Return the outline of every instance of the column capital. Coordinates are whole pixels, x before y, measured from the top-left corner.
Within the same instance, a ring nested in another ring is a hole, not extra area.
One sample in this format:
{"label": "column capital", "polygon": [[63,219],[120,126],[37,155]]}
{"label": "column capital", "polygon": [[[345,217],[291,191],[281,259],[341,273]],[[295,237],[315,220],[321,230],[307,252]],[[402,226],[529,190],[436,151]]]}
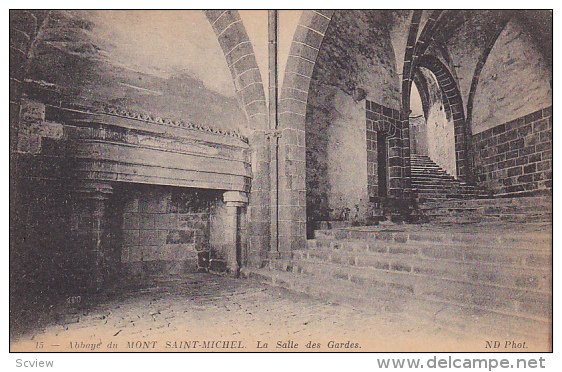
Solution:
{"label": "column capital", "polygon": [[226,206],[231,206],[242,207],[247,205],[248,203],[248,197],[247,193],[238,191],[227,191],[223,193],[223,201],[228,205]]}

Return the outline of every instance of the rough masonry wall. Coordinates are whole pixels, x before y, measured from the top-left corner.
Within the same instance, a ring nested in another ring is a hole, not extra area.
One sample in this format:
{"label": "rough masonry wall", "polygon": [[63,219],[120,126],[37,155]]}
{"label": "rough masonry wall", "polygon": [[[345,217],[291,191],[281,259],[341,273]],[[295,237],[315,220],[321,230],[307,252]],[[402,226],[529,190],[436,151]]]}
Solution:
{"label": "rough masonry wall", "polygon": [[552,189],[552,107],[549,107],[479,133],[473,136],[474,159],[475,173],[479,182],[483,185],[496,193],[505,193],[510,194],[533,191]]}
{"label": "rough masonry wall", "polygon": [[320,49],[310,84],[306,116],[307,208],[308,220],[314,221],[331,219],[354,218],[363,219],[367,212],[368,195],[367,188],[367,160],[364,98],[372,99],[388,107],[400,108],[399,80],[396,70],[395,57],[387,22],[393,16],[389,13],[370,11],[337,11],[332,18]]}
{"label": "rough masonry wall", "polygon": [[211,217],[214,206],[220,198],[220,194],[210,191],[147,185],[125,185],[119,197],[124,198],[122,230],[122,242],[121,261],[130,273],[176,273],[214,270],[223,272],[225,268],[222,252],[212,249],[210,244],[211,226]]}
{"label": "rough masonry wall", "polygon": [[57,297],[63,295],[74,286],[76,263],[72,254],[72,242],[68,240],[70,220],[69,216],[70,206],[70,199],[67,188],[63,182],[56,180],[48,180],[44,179],[33,182],[22,182],[18,191],[26,203],[20,206],[20,223],[27,228],[21,230],[22,242],[12,259],[10,271],[13,276],[13,286],[18,297],[27,297],[34,304],[28,303],[25,307],[32,307],[39,304],[49,296]]}
{"label": "rough masonry wall", "polygon": [[475,94],[472,119],[472,133],[475,134],[529,114],[550,105],[552,101],[552,91],[550,83],[552,78],[550,67],[547,63],[541,51],[535,44],[533,39],[515,20],[511,20],[501,33],[490,53],[479,78],[479,83]]}
{"label": "rough masonry wall", "polygon": [[14,279],[15,301],[26,301],[26,309],[40,304],[49,296],[55,297],[64,295],[75,286],[77,263],[74,256],[65,252],[74,252],[72,242],[69,241],[71,200],[69,193],[69,182],[65,181],[68,176],[67,145],[62,124],[45,120],[45,107],[35,102],[22,101],[19,114],[18,147],[14,149],[17,155],[13,160],[20,176],[11,180],[16,183],[20,204],[15,207],[20,218],[17,226],[10,226],[11,231],[18,234],[19,240],[10,244],[16,249],[11,256],[11,266],[10,271]]}
{"label": "rough masonry wall", "polygon": [[440,44],[441,50],[445,53],[446,59],[450,62],[448,65],[452,70],[457,82],[462,101],[466,108],[471,87],[473,76],[480,58],[482,58],[487,45],[492,42],[507,20],[511,15],[511,11],[503,10],[462,10],[448,16],[458,18],[458,22],[453,30],[446,28],[437,40],[443,40]]}

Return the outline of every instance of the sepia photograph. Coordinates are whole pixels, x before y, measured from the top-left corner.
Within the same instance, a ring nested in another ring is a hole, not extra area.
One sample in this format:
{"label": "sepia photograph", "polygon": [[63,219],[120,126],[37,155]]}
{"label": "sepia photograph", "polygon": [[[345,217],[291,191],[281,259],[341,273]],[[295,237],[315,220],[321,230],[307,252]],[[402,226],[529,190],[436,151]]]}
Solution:
{"label": "sepia photograph", "polygon": [[401,352],[553,352],[553,11],[548,9],[410,9],[192,10],[9,9],[9,353],[76,352],[158,352]]}

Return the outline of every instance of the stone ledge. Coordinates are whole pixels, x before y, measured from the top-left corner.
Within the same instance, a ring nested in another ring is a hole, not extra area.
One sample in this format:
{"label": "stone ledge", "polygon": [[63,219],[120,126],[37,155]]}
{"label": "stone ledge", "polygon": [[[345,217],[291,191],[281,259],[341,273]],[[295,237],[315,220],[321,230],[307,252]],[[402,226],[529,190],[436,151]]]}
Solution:
{"label": "stone ledge", "polygon": [[110,105],[106,103],[92,100],[91,104],[85,105],[62,101],[58,95],[56,86],[46,85],[42,82],[39,82],[26,79],[27,90],[34,93],[30,101],[39,100],[35,96],[37,91],[43,93],[40,99],[48,110],[55,110],[61,112],[72,113],[84,116],[91,116],[95,117],[104,116],[112,117],[134,121],[139,121],[166,127],[179,128],[187,130],[196,131],[213,135],[236,139],[248,144],[248,138],[237,131],[229,131],[196,124],[188,120],[167,118],[159,116],[155,114],[144,112],[137,112],[123,108]]}

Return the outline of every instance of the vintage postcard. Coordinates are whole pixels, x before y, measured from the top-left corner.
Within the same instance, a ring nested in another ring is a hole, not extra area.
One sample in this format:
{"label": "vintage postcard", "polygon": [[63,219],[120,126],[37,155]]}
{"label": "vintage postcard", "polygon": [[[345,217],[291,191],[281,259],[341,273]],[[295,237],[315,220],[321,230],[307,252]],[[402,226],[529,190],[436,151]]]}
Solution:
{"label": "vintage postcard", "polygon": [[553,12],[548,10],[20,10],[9,11],[10,157],[10,352],[548,352],[552,351],[552,168]]}

